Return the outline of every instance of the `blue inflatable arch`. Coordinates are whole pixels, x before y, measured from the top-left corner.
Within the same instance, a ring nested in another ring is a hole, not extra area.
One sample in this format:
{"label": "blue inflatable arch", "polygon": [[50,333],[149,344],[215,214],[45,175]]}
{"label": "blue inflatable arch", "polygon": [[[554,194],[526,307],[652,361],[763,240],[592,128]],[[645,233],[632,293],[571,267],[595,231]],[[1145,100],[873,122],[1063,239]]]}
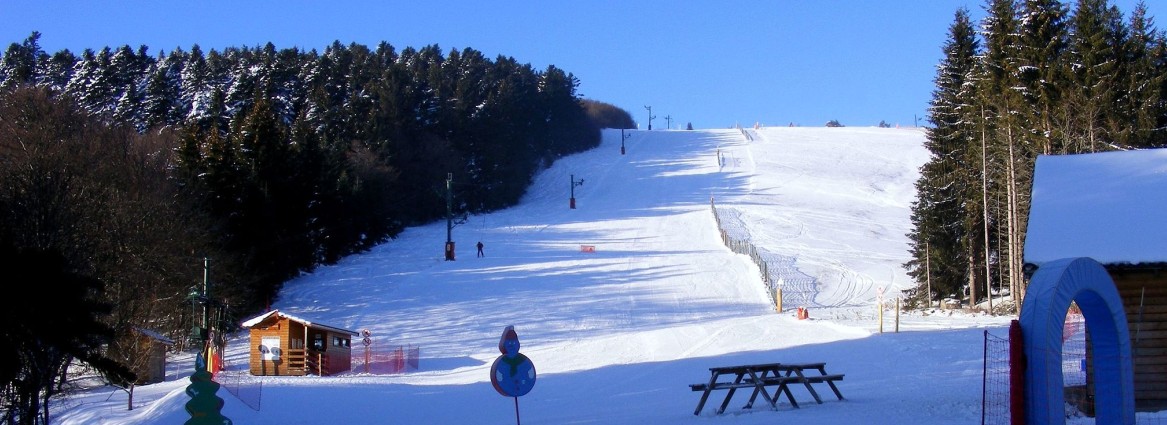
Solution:
{"label": "blue inflatable arch", "polygon": [[1026,380],[1026,423],[1033,425],[1065,424],[1065,406],[1062,364],[1062,335],[1065,318],[1072,301],[1077,303],[1085,319],[1094,359],[1120,359],[1116,361],[1097,361],[1093,363],[1096,423],[1135,425],[1134,391],[1130,339],[1126,317],[1118,291],[1108,273],[1099,263],[1089,258],[1066,258],[1043,264],[1033,276],[1026,292],[1020,318],[1027,361]]}

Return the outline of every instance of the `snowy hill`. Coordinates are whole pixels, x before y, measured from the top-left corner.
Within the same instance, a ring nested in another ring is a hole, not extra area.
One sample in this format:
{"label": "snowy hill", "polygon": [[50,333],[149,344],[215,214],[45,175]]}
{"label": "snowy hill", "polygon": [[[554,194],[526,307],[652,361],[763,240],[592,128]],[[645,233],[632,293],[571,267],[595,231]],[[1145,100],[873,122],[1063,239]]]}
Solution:
{"label": "snowy hill", "polygon": [[[495,392],[487,376],[504,326],[514,325],[526,354],[538,370],[537,385],[519,401],[524,424],[761,423],[972,423],[980,418],[983,327],[1000,334],[1010,318],[918,313],[904,317],[898,333],[878,331],[876,301],[881,289],[888,300],[912,285],[901,266],[907,259],[908,218],[918,167],[928,159],[920,129],[782,127],[751,130],[633,131],[620,155],[620,131],[605,130],[600,148],[561,159],[539,175],[519,207],[471,218],[452,232],[458,247],[457,261],[442,261],[445,222],[407,229],[398,239],[287,283],[273,308],[335,326],[371,330],[375,344],[420,346],[420,370],[400,375],[349,374],[330,377],[264,377],[258,412],[222,389],[223,413],[237,424],[491,424],[515,422],[515,403]],[[839,389],[848,399],[739,414],[740,394],[722,419],[709,409],[693,416],[698,397],[687,385],[708,380],[710,366],[779,362],[826,362],[831,372],[847,374]],[[191,417],[183,410],[192,361],[189,356],[172,357],[167,382],[136,388],[133,411],[126,411],[126,394],[107,387],[61,402],[54,413],[58,424],[174,424]],[[786,277],[811,282],[814,293],[797,306],[810,308],[811,320],[797,320],[790,310],[777,314],[755,264],[723,245],[710,202],[735,230],[786,267]],[[246,373],[248,339],[241,333],[228,346],[228,373]],[[475,258],[473,244],[485,244],[485,258]],[[577,208],[568,208],[573,189]]]}

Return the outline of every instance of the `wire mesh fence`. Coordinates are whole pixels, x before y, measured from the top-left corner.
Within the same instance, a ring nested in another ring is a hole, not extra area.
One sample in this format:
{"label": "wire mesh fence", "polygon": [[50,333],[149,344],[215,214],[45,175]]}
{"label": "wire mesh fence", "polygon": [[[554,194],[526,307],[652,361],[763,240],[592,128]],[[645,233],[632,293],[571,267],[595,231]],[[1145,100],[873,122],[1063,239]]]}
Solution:
{"label": "wire mesh fence", "polygon": [[244,369],[242,370],[236,370],[222,371],[217,373],[214,380],[220,384],[222,388],[253,410],[260,411],[261,407],[263,381],[261,377],[251,375],[249,370]]}
{"label": "wire mesh fence", "polygon": [[741,219],[741,211],[729,208],[717,208],[711,198],[711,207],[724,244],[734,252],[748,256],[759,268],[768,293],[775,305],[784,308],[818,306],[813,302],[818,290],[817,279],[798,270],[795,265],[796,257],[773,253],[757,247],[750,241],[751,237],[747,227]]}
{"label": "wire mesh fence", "polygon": [[986,329],[984,333],[984,369],[982,399],[982,425],[1011,425],[1011,419],[1010,390],[1009,341],[1007,337],[1002,337],[990,334]]}

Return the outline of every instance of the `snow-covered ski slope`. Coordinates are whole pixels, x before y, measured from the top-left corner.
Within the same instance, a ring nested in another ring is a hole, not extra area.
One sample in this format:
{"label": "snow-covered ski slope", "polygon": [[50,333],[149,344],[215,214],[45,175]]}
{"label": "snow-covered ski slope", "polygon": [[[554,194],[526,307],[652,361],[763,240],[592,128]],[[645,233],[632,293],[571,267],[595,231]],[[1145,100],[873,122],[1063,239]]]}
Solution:
{"label": "snow-covered ski slope", "polygon": [[[764,423],[973,423],[980,418],[982,327],[1003,327],[1009,318],[916,313],[903,319],[900,334],[893,333],[890,312],[884,334],[879,334],[875,303],[881,287],[888,300],[912,285],[901,266],[906,260],[910,207],[919,166],[928,159],[920,129],[783,127],[741,130],[631,131],[622,156],[620,130],[605,130],[599,148],[560,159],[539,175],[518,207],[471,218],[453,229],[457,261],[443,261],[446,222],[407,229],[399,238],[287,283],[273,308],[329,325],[372,332],[375,346],[419,345],[420,371],[382,377],[358,373],[329,377],[263,377],[261,410],[254,411],[223,390],[224,414],[239,424],[495,424],[515,422],[515,402],[496,393],[488,378],[503,327],[514,324],[525,354],[534,362],[539,378],[533,390],[519,400],[523,424]],[[840,387],[847,400],[758,409],[742,415],[740,393],[724,416],[714,418],[712,401],[700,416],[692,415],[699,397],[687,385],[709,380],[708,367],[748,363],[822,362],[834,373],[847,374]],[[67,401],[71,406],[58,414],[59,423],[165,424],[185,422],[190,356],[172,358],[168,382],[136,388],[134,411],[125,411],[125,398],[107,389]],[[791,311],[776,313],[755,264],[722,244],[711,204],[735,215],[752,243],[788,263],[789,273],[813,279],[817,293],[809,305],[811,320],[797,320]],[[244,332],[230,341],[228,371],[245,371],[249,346]],[[485,258],[474,256],[477,241],[485,243]],[[577,208],[568,208],[573,190]],[[364,348],[354,339],[354,355]]]}

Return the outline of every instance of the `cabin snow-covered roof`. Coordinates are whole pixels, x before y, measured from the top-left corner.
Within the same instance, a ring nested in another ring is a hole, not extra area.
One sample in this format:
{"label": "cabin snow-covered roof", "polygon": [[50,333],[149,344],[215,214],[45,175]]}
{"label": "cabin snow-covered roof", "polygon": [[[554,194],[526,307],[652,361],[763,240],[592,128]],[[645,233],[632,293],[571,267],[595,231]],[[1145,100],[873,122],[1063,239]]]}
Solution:
{"label": "cabin snow-covered roof", "polygon": [[166,345],[173,345],[176,343],[171,339],[154,330],[144,328],[134,327],[133,329],[143,335],[153,339],[157,341]]}
{"label": "cabin snow-covered roof", "polygon": [[278,310],[273,310],[243,322],[240,324],[246,328],[252,328],[272,316],[275,315],[303,324],[306,326],[320,328],[340,333],[346,333],[355,336],[359,335],[357,332],[316,322],[281,312]]}
{"label": "cabin snow-covered roof", "polygon": [[1163,264],[1167,259],[1167,148],[1070,155],[1041,155],[1036,160],[1033,182],[1031,204],[1024,251],[1024,261],[1036,265],[1061,258],[1089,257],[1106,266]]}

